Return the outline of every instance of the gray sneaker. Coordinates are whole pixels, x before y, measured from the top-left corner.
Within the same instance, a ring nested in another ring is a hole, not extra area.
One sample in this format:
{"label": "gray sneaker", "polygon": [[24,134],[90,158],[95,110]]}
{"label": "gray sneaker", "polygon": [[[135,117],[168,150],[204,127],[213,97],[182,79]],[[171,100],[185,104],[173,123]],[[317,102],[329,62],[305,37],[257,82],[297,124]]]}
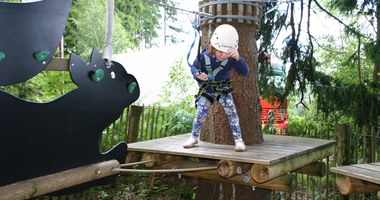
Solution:
{"label": "gray sneaker", "polygon": [[184,148],[190,148],[195,146],[198,142],[198,138],[196,137],[191,136],[183,145]]}
{"label": "gray sneaker", "polygon": [[246,151],[246,147],[243,141],[236,141],[235,144],[235,149],[233,149],[237,152],[242,152]]}

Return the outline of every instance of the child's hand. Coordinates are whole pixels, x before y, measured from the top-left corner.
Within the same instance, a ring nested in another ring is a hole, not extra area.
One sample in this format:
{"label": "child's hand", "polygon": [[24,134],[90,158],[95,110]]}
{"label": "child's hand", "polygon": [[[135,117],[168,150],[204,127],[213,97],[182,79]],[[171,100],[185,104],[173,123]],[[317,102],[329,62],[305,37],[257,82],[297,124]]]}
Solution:
{"label": "child's hand", "polygon": [[237,49],[229,49],[226,53],[228,56],[229,57],[233,58],[238,61],[240,58],[239,53]]}
{"label": "child's hand", "polygon": [[206,81],[208,80],[208,75],[203,72],[198,72],[196,75],[196,76],[199,80]]}

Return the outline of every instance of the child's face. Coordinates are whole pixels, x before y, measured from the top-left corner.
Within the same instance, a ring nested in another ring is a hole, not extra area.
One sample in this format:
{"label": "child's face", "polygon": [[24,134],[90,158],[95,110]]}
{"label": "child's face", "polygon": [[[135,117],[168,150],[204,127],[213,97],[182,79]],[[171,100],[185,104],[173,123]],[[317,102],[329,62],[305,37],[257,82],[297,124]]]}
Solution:
{"label": "child's face", "polygon": [[226,52],[224,52],[217,50],[215,52],[215,57],[218,61],[222,61],[228,58],[229,56],[230,55]]}

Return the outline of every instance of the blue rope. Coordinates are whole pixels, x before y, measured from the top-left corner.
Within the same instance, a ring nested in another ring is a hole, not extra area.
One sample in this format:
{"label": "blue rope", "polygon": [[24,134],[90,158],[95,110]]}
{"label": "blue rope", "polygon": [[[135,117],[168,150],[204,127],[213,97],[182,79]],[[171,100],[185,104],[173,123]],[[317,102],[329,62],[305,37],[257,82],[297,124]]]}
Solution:
{"label": "blue rope", "polygon": [[200,29],[200,19],[201,15],[200,13],[196,13],[194,19],[192,23],[193,29],[194,27],[194,39],[190,47],[189,51],[187,55],[187,62],[189,66],[191,69],[192,74],[200,72],[199,71],[199,69],[195,66],[191,65],[193,64],[189,62],[190,55],[197,41],[197,36],[199,36],[198,42],[198,46],[199,45],[197,50],[196,59],[199,66],[199,59],[201,40],[201,35],[199,31]]}

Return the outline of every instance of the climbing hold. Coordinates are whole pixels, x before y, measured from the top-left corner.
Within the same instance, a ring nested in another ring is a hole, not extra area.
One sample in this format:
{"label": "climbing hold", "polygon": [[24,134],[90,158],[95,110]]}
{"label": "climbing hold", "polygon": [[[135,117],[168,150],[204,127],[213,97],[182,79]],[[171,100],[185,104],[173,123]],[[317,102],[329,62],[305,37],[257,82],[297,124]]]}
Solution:
{"label": "climbing hold", "polygon": [[6,56],[5,53],[4,53],[0,51],[0,61],[3,61],[4,60]]}
{"label": "climbing hold", "polygon": [[104,70],[102,69],[98,69],[91,75],[91,79],[96,82],[101,82],[99,81],[103,80],[104,76]]}
{"label": "climbing hold", "polygon": [[131,95],[132,94],[137,86],[137,83],[136,82],[132,82],[128,84],[128,91]]}
{"label": "climbing hold", "polygon": [[35,52],[34,55],[35,60],[37,60],[39,62],[46,60],[46,59],[50,54],[50,52],[46,50],[44,51]]}

